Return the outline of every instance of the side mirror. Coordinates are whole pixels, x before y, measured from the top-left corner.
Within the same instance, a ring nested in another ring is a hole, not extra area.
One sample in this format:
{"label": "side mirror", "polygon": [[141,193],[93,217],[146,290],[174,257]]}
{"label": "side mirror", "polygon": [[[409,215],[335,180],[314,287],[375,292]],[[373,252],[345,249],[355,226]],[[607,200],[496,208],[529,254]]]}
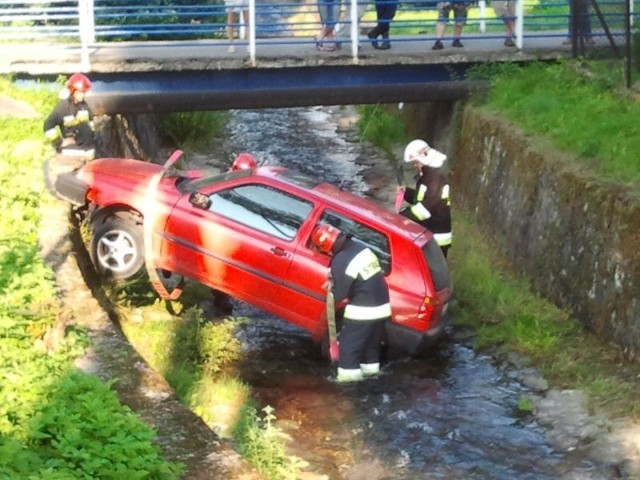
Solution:
{"label": "side mirror", "polygon": [[210,198],[206,195],[199,192],[192,192],[189,197],[189,202],[196,208],[207,210],[210,208],[212,202]]}

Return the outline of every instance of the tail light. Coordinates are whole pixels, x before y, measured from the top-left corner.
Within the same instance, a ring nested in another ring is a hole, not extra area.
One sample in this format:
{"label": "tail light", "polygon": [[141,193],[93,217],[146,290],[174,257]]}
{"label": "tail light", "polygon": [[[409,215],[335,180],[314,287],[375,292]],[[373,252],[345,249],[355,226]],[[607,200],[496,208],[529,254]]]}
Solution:
{"label": "tail light", "polygon": [[439,299],[433,297],[425,296],[420,307],[419,316],[423,318],[430,319],[433,313],[439,306]]}
{"label": "tail light", "polygon": [[86,198],[88,202],[93,203],[95,203],[97,191],[94,189],[89,188],[86,194]]}

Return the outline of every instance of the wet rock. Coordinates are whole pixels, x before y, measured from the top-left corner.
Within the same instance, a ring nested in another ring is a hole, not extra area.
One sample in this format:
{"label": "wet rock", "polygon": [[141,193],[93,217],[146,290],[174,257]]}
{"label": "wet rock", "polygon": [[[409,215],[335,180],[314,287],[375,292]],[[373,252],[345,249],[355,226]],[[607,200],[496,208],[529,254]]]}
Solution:
{"label": "wet rock", "polygon": [[548,428],[547,438],[554,447],[562,451],[570,451],[583,444],[592,442],[601,432],[600,427],[595,424],[587,409],[587,399],[583,392],[572,390],[560,390],[551,389],[544,397],[534,400],[537,420]]}

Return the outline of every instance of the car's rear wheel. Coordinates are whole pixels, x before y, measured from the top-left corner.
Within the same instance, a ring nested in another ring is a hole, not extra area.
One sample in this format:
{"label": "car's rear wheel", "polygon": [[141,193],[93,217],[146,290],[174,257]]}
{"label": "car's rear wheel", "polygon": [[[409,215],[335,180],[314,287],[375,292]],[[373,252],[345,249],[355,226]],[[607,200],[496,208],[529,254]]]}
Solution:
{"label": "car's rear wheel", "polygon": [[114,215],[107,218],[104,222],[96,227],[93,232],[90,251],[92,262],[99,273],[117,280],[130,278],[140,271],[144,264],[144,240],[142,226],[131,220]]}

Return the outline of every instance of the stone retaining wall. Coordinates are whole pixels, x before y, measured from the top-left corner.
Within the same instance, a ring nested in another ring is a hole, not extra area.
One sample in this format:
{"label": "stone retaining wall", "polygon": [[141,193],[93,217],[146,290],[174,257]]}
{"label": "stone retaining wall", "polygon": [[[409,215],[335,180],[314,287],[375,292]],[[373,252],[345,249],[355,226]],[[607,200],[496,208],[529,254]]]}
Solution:
{"label": "stone retaining wall", "polygon": [[529,138],[506,122],[468,105],[462,113],[461,127],[451,160],[451,183],[456,207],[474,214],[484,230],[504,245],[506,258],[511,259],[516,270],[530,279],[539,293],[570,312],[590,329],[620,345],[630,358],[636,358],[640,352],[640,195],[625,186],[600,184],[594,177],[578,170],[570,158]]}

